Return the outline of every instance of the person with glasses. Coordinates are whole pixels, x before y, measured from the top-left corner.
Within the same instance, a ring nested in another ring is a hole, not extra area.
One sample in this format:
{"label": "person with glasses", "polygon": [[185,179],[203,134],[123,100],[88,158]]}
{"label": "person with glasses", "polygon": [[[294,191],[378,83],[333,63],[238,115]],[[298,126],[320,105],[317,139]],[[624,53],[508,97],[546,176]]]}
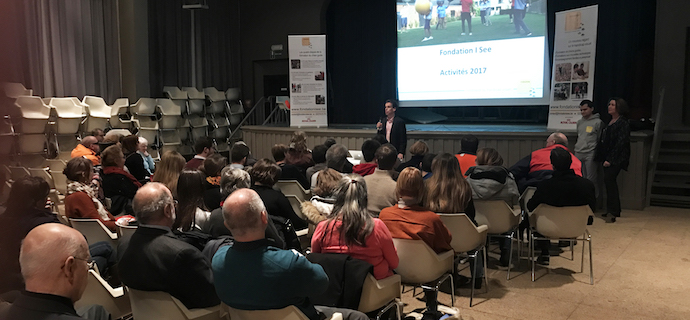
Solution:
{"label": "person with glasses", "polygon": [[25,289],[8,310],[2,319],[82,319],[74,308],[74,303],[80,299],[86,288],[89,270],[93,265],[85,238],[79,231],[57,223],[49,223],[38,226],[28,233],[22,244],[19,259],[22,273],[25,283]]}

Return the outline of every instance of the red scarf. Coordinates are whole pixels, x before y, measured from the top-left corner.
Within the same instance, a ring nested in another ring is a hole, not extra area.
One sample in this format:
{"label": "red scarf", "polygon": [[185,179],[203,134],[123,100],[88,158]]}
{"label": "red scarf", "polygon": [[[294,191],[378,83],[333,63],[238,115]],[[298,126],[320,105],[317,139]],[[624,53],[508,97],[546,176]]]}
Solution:
{"label": "red scarf", "polygon": [[104,175],[111,174],[119,174],[123,175],[133,182],[132,183],[136,185],[137,187],[141,187],[142,185],[136,178],[129,173],[125,171],[121,168],[112,166],[106,166],[108,167],[103,167],[103,173]]}

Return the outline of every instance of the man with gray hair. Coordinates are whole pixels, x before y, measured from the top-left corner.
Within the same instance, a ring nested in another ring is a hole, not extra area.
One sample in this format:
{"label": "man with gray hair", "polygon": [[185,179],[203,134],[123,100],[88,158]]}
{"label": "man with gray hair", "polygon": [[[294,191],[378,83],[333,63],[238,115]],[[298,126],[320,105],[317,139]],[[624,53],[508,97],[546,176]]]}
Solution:
{"label": "man with gray hair", "polygon": [[[341,173],[343,173],[344,166],[347,161],[348,149],[344,145],[340,144],[334,144],[327,150],[326,155],[326,164],[328,168],[331,168]],[[313,189],[316,185],[317,179],[319,172],[315,172],[311,178],[311,188]]]}
{"label": "man with gray hair", "polygon": [[298,308],[311,320],[329,318],[336,312],[342,313],[344,319],[369,319],[365,314],[353,310],[315,306],[307,298],[324,293],[328,287],[329,282],[328,277],[320,265],[312,263],[296,251],[281,250],[265,239],[265,230],[270,220],[261,197],[252,189],[239,189],[231,194],[223,204],[224,225],[233,233],[235,242],[231,245],[221,247],[214,255],[212,263],[216,291],[223,302],[233,308],[247,310],[279,309],[292,305]]}
{"label": "man with gray hair", "polygon": [[214,288],[210,263],[197,248],[177,238],[171,229],[176,217],[174,200],[169,190],[161,183],[149,182],[138,190],[133,200],[133,209],[139,223],[137,230],[130,238],[121,240],[118,248],[120,277],[123,283],[133,289],[145,291],[166,291],[179,300],[189,309],[209,307],[218,305],[219,301]]}
{"label": "man with gray hair", "polygon": [[[562,132],[554,132],[547,138],[545,148],[534,151],[529,155],[520,160],[508,170],[514,175],[520,193],[524,192],[525,189],[530,186],[536,186],[540,182],[551,178],[553,171],[552,165],[550,159],[551,150],[555,148],[562,148],[570,152],[568,148],[568,139]],[[582,176],[581,169],[581,161],[574,156],[571,151],[572,161],[571,167],[577,176]]]}
{"label": "man with gray hair", "polygon": [[74,303],[80,299],[85,290],[88,276],[88,270],[94,265],[90,257],[88,246],[83,235],[75,229],[56,223],[49,223],[38,226],[28,233],[22,244],[19,259],[21,270],[25,283],[25,290],[14,302],[5,315],[0,315],[4,319],[82,319],[74,309]]}
{"label": "man with gray hair", "polygon": [[[251,185],[251,179],[249,173],[245,170],[234,168],[230,166],[226,166],[221,172],[221,178],[220,185],[221,195],[223,199],[227,199],[235,190],[243,188],[249,188]],[[206,223],[202,226],[202,232],[211,235],[212,238],[218,238],[222,236],[232,236],[232,233],[225,227],[222,209],[223,202],[220,207],[212,211],[210,216]],[[269,223],[266,229],[266,238],[270,240],[274,241],[274,246],[280,248],[285,248],[285,242],[280,236],[276,228],[271,219],[269,219]]]}

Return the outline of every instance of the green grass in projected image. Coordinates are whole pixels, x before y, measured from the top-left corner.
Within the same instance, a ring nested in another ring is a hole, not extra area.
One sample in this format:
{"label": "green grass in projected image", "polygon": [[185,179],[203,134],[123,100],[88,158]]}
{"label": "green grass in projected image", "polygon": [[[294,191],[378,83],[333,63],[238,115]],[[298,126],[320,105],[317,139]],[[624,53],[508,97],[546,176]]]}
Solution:
{"label": "green grass in projected image", "polygon": [[[423,27],[404,30],[398,32],[398,48],[418,46],[425,46],[443,44],[508,39],[527,37],[522,29],[520,34],[515,34],[515,24],[510,22],[509,14],[489,16],[492,24],[488,26],[482,25],[480,16],[476,16],[472,18],[472,31],[473,35],[469,36],[469,31],[466,24],[466,35],[462,36],[462,21],[458,19],[454,21],[446,23],[446,29],[436,29],[435,19],[432,20],[431,33],[433,39],[423,42],[421,41],[425,36]],[[528,13],[524,20],[526,24],[533,34],[529,37],[545,36],[545,15]]]}

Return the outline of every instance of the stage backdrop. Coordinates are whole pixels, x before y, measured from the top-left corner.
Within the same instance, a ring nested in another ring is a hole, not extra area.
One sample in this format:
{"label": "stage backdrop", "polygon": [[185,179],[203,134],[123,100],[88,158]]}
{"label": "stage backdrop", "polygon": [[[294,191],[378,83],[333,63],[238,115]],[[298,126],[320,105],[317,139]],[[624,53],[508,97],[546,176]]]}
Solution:
{"label": "stage backdrop", "polygon": [[578,104],[583,100],[593,100],[593,91],[596,48],[598,13],[598,5],[585,7],[556,13],[554,50],[552,68],[552,83],[548,124],[548,130],[575,131],[577,122],[581,117]]}
{"label": "stage backdrop", "polygon": [[326,59],[326,35],[290,35],[288,39],[288,43],[290,70],[289,74],[290,98],[290,127],[328,127],[327,110]]}

